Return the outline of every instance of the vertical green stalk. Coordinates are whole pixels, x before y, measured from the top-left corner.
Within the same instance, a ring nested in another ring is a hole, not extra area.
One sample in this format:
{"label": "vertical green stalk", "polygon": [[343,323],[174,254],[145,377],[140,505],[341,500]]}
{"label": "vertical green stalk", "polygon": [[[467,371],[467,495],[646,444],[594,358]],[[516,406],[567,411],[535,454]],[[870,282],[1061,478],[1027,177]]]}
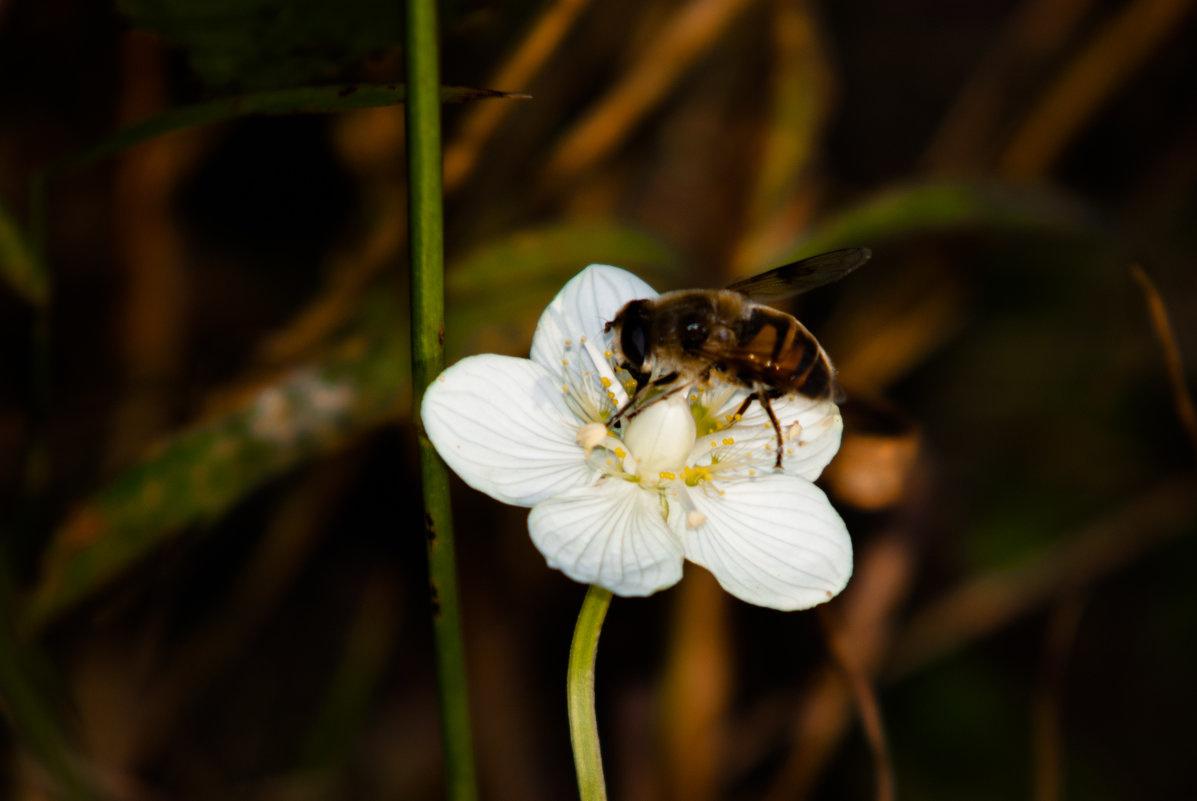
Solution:
{"label": "vertical green stalk", "polygon": [[592,584],[585,598],[576,625],[570,651],[567,684],[567,699],[571,739],[581,801],[605,801],[607,797],[603,774],[595,708],[594,673],[599,636],[611,598],[611,591]]}
{"label": "vertical green stalk", "polygon": [[448,799],[452,801],[471,801],[477,797],[469,716],[464,651],[459,608],[447,470],[426,435],[418,412],[422,396],[429,383],[443,370],[444,300],[442,179],[438,32],[435,0],[406,0],[406,60],[407,76],[406,135],[407,139],[412,318],[412,361],[415,420],[418,435],[429,564],[431,601],[436,652]]}

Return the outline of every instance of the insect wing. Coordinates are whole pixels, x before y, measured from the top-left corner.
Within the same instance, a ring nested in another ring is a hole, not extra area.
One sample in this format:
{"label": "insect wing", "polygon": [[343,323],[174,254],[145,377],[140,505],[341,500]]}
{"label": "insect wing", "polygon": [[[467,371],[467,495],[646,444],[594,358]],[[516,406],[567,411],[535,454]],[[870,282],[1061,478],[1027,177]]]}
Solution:
{"label": "insect wing", "polygon": [[784,299],[839,280],[865,263],[872,256],[868,248],[853,248],[834,251],[793,262],[729,285],[727,289],[741,293],[754,300],[771,301]]}

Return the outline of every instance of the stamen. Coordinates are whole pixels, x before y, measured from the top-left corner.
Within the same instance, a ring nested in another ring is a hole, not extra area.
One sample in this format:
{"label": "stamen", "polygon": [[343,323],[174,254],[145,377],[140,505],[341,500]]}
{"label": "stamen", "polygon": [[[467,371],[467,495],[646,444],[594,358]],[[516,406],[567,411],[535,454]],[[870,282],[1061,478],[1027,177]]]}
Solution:
{"label": "stamen", "polygon": [[703,480],[711,480],[713,476],[713,465],[697,465],[693,466],[686,466],[683,471],[683,481],[688,486],[696,486]]}
{"label": "stamen", "polygon": [[685,520],[688,528],[696,528],[704,523],[707,517],[698,511],[688,491],[684,486],[680,486],[675,483],[671,488],[670,496],[685,514]]}

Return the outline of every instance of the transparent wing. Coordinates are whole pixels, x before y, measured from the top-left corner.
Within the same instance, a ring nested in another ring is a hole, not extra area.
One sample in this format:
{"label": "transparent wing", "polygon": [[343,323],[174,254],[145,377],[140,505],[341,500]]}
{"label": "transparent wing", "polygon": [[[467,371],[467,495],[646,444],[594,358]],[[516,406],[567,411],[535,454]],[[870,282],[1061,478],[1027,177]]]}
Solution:
{"label": "transparent wing", "polygon": [[839,280],[865,263],[872,256],[868,248],[852,248],[834,251],[793,262],[729,285],[728,289],[741,293],[755,300],[770,301],[784,299]]}

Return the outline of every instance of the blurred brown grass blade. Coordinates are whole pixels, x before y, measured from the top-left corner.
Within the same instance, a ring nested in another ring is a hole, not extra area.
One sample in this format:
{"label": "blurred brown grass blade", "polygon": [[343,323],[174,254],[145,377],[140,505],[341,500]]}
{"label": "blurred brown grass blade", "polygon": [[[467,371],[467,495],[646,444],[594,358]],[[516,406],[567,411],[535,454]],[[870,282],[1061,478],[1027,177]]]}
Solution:
{"label": "blurred brown grass blade", "polygon": [[1168,379],[1177,415],[1189,439],[1193,452],[1197,456],[1197,410],[1186,382],[1183,362],[1164,302],[1153,282],[1141,266],[1135,265],[1131,268],[1132,275],[1143,290],[1153,328],[1163,354]]}
{"label": "blurred brown grass blade", "polygon": [[1130,564],[1197,525],[1197,507],[1192,503],[1197,494],[1197,477],[1186,475],[1166,480],[1130,499],[1119,507],[1099,516],[1091,525],[1058,541],[1048,552],[1033,557],[1023,564],[976,575],[913,614],[895,647],[889,678],[896,680],[915,672],[923,666],[992,632],[1062,594],[1077,591]]}
{"label": "blurred brown grass blade", "polygon": [[1116,16],[1101,28],[1041,96],[1011,140],[1000,160],[999,173],[1008,178],[1022,180],[1034,178],[1044,173],[1105,102],[1126,84],[1168,36],[1184,29],[1179,23],[1192,6],[1191,0],[1130,0]]}
{"label": "blurred brown grass blade", "polygon": [[548,158],[542,174],[541,189],[547,192],[557,190],[604,159],[620,146],[635,127],[678,82],[696,60],[713,46],[735,17],[755,0],[694,0],[674,15],[649,48],[645,48],[616,85],[597,101],[557,144]]}
{"label": "blurred brown grass blade", "polygon": [[709,573],[694,569],[681,584],[672,630],[672,637],[663,678],[662,734],[664,758],[662,787],[668,788],[668,798],[684,801],[714,801],[718,796],[723,764],[721,743],[722,725],[731,696],[732,666],[728,657],[732,651],[729,638],[726,594]]}
{"label": "blurred brown grass blade", "polygon": [[[116,340],[124,372],[107,446],[106,464],[110,468],[128,461],[168,424],[171,402],[167,395],[180,369],[188,320],[184,268],[184,245],[172,201],[180,182],[192,171],[201,145],[193,134],[153,139],[142,147],[123,152],[117,163],[113,190],[114,234],[122,295],[118,300]],[[134,30],[121,43],[122,92],[118,114],[122,126],[162,111],[167,101],[161,40]]]}
{"label": "blurred brown grass blade", "polygon": [[755,164],[754,185],[750,191],[745,232],[738,240],[732,266],[732,274],[743,274],[759,270],[769,259],[781,252],[794,230],[802,230],[807,222],[795,212],[809,211],[812,205],[805,188],[809,188],[808,173],[831,107],[834,80],[821,44],[822,34],[807,1],[773,0],[769,6],[774,61],[771,76],[771,106],[763,123],[763,149]]}
{"label": "blurred brown grass blade", "polygon": [[894,780],[879,703],[871,678],[842,620],[833,608],[825,605],[818,608],[819,619],[826,638],[828,649],[848,684],[868,743],[872,752],[876,777],[876,801],[891,801],[894,797]]}
{"label": "blurred brown grass blade", "polygon": [[1064,796],[1063,757],[1064,753],[1061,719],[1061,710],[1068,656],[1071,650],[1086,600],[1078,596],[1067,596],[1054,606],[1045,635],[1043,664],[1039,675],[1032,705],[1032,734],[1033,750],[1032,801],[1060,801]]}
{"label": "blurred brown grass blade", "polygon": [[924,162],[931,175],[956,175],[981,168],[991,157],[1004,123],[1003,115],[1011,111],[1013,102],[1033,74],[1062,49],[1071,34],[1092,5],[1093,0],[1023,0],[973,74],[962,87],[953,106],[945,116],[924,157]]}
{"label": "blurred brown grass blade", "polygon": [[288,364],[302,358],[320,345],[353,315],[372,284],[399,256],[407,240],[405,177],[401,170],[404,129],[403,110],[396,108],[360,109],[341,115],[335,124],[333,140],[342,161],[357,181],[363,209],[360,233],[332,250],[325,258],[324,272],[328,277],[320,293],[283,327],[259,343],[257,355],[266,364]]}
{"label": "blurred brown grass blade", "polygon": [[[893,638],[893,619],[908,594],[915,569],[915,554],[904,531],[892,531],[872,540],[858,555],[855,573],[845,593],[834,603],[839,605],[845,640],[851,643],[863,676],[876,676]],[[849,729],[853,710],[853,693],[842,671],[829,666],[818,674],[806,689],[793,726],[793,746],[764,797],[765,801],[798,801],[809,797],[820,775]]]}
{"label": "blurred brown grass blade", "polygon": [[[516,88],[528,85],[572,28],[578,17],[589,5],[590,0],[555,0],[540,16],[503,65],[491,78],[491,85]],[[486,142],[508,114],[510,104],[473,104],[463,117],[460,127],[444,150],[444,190],[447,195],[453,193],[466,180],[473,169]]]}

